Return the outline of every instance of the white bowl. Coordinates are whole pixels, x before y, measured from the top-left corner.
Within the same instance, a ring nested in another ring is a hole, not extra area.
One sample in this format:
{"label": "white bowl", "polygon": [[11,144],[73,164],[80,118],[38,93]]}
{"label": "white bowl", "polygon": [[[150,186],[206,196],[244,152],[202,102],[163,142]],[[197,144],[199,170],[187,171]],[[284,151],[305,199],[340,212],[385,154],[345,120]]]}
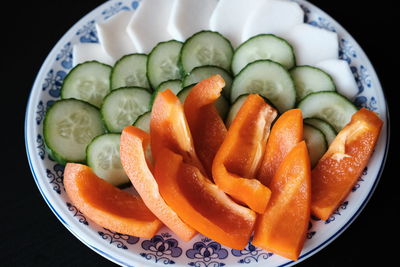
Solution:
{"label": "white bowl", "polygon": [[349,33],[328,15],[313,5],[303,0],[297,0],[306,13],[306,22],[338,33],[340,45],[340,58],[348,62],[357,82],[359,90],[355,100],[356,104],[377,112],[384,123],[380,137],[370,162],[349,196],[332,216],[326,222],[313,218],[311,220],[306,242],[299,261],[294,262],[255,247],[250,242],[244,250],[234,250],[223,246],[203,236],[199,235],[189,242],[180,241],[166,226],[154,237],[148,240],[112,232],[97,225],[87,218],[72,205],[63,187],[63,167],[50,159],[45,151],[42,128],[44,116],[47,107],[60,96],[60,86],[65,76],[72,67],[72,47],[74,43],[98,42],[94,22],[101,22],[122,10],[134,10],[140,7],[140,1],[124,0],[122,1],[109,1],[98,7],[84,17],[63,36],[52,50],[42,66],[33,86],[26,111],[25,128],[25,142],[30,166],[36,183],[47,204],[61,222],[68,229],[82,242],[101,255],[118,264],[125,266],[153,266],[171,264],[186,266],[220,266],[229,265],[238,266],[245,264],[252,266],[287,266],[292,265],[314,254],[334,240],[354,221],[368,201],[377,185],[385,163],[389,140],[389,119],[386,103],[379,80],[368,58]]}

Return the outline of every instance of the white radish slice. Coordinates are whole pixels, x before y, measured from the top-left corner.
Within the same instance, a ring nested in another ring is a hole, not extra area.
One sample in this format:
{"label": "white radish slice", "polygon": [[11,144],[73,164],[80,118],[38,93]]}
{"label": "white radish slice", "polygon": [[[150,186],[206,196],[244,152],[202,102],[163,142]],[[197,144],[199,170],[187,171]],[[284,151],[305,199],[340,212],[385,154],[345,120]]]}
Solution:
{"label": "white radish slice", "polygon": [[349,99],[352,100],[358,92],[358,87],[353,74],[348,63],[344,60],[333,59],[329,60],[322,61],[317,63],[316,66],[320,68],[329,74],[333,79],[336,86],[337,91]]}
{"label": "white radish slice", "polygon": [[298,3],[284,0],[267,0],[251,15],[245,23],[244,29],[241,38],[242,43],[251,37],[259,34],[266,33],[274,34],[281,37],[285,38],[285,34],[295,26],[304,22],[304,13]]}
{"label": "white radish slice", "polygon": [[172,35],[173,39],[180,41],[184,41],[195,33],[204,30],[210,30],[210,18],[219,0],[175,0],[172,10],[170,18],[168,24],[168,32]]}
{"label": "white radish slice", "polygon": [[149,53],[157,43],[172,39],[172,35],[168,33],[167,28],[168,23],[171,13],[174,0],[147,0],[141,2],[139,8],[135,11],[136,13],[128,24],[126,30],[129,36],[135,45],[139,53]]}
{"label": "white radish slice", "polygon": [[248,17],[254,12],[259,9],[260,5],[266,1],[262,0],[219,0],[219,1],[212,15],[210,20],[210,24],[211,30],[216,31],[220,33],[230,40],[235,49],[241,42],[241,38],[245,23]]}
{"label": "white radish slice", "polygon": [[131,11],[121,11],[105,22],[96,24],[96,27],[100,43],[103,46],[105,51],[112,57],[116,59],[120,58],[124,55],[133,53],[138,52],[134,44],[126,32],[126,28],[134,13]]}
{"label": "white radish slice", "polygon": [[338,59],[338,49],[339,51],[338,38],[337,33],[333,32],[323,29],[307,24],[303,23],[295,26],[287,33],[286,38],[293,47],[295,51],[297,65],[313,65],[321,61],[331,59]]}
{"label": "white radish slice", "polygon": [[103,46],[98,43],[78,43],[80,44],[75,44],[73,47],[73,54],[72,56],[73,60],[73,64],[74,68],[77,65],[86,61],[90,61],[95,60],[109,65],[113,65],[115,61],[112,57],[107,54],[104,49]]}

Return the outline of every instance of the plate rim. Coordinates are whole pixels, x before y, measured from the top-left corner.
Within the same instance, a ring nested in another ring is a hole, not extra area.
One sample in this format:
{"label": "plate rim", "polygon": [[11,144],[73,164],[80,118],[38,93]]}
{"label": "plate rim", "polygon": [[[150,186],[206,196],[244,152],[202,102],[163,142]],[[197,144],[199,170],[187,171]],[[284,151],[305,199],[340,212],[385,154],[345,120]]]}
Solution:
{"label": "plate rim", "polygon": [[[382,94],[385,108],[386,122],[386,143],[384,148],[382,161],[373,184],[365,198],[358,208],[346,222],[327,239],[306,253],[301,255],[297,261],[289,261],[278,266],[290,266],[298,263],[314,255],[327,246],[343,233],[354,221],[361,213],[371,198],[383,174],[388,156],[390,140],[390,117],[388,104],[385,93],[381,85],[380,80],[369,58],[353,36],[339,23],[331,16],[314,4],[306,0],[295,0],[298,4],[305,3],[310,6],[324,16],[330,19],[339,29],[347,37],[360,53],[364,60],[363,64],[367,66],[369,72],[374,79],[376,91]],[[94,8],[70,27],[55,44],[48,54],[43,62],[31,88],[28,99],[25,112],[24,133],[25,148],[30,169],[39,191],[50,209],[67,229],[79,240],[88,247],[100,255],[119,265],[128,266],[134,266],[121,260],[106,252],[92,245],[79,235],[75,231],[59,213],[50,201],[40,185],[34,165],[32,156],[29,149],[30,142],[28,137],[29,121],[28,123],[29,113],[33,106],[33,95],[34,89],[40,86],[41,78],[46,69],[56,55],[59,48],[68,41],[67,37],[79,27],[83,22],[96,13],[102,8],[109,5],[113,2],[117,2],[117,0],[111,0],[103,3]],[[139,261],[134,263],[139,265]]]}

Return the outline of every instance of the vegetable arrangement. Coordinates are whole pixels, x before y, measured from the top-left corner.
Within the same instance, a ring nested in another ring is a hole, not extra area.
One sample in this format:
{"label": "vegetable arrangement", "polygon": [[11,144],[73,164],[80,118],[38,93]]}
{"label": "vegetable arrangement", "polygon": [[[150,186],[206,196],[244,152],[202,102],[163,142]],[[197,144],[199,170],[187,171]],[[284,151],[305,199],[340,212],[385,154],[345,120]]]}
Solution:
{"label": "vegetable arrangement", "polygon": [[[312,66],[296,66],[293,48],[286,40],[271,34],[264,34],[253,37],[234,50],[228,40],[217,32],[201,31],[188,38],[186,42],[171,41],[159,43],[148,55],[136,54],[123,56],[113,67],[94,61],[86,62],[76,66],[66,77],[62,87],[62,97],[47,111],[44,123],[44,137],[46,146],[53,159],[65,165],[64,184],[71,201],[87,216],[100,225],[116,232],[143,237],[152,237],[164,223],[183,240],[188,241],[198,232],[226,246],[237,249],[243,249],[254,232],[253,244],[293,260],[299,257],[304,243],[310,214],[326,220],[347,195],[367,164],[379,136],[382,122],[376,114],[365,109],[357,110],[351,102],[337,92],[332,78],[325,72]],[[134,186],[139,196],[131,195],[118,188],[129,183]],[[254,58],[253,53],[259,49],[268,50],[267,56]]]}

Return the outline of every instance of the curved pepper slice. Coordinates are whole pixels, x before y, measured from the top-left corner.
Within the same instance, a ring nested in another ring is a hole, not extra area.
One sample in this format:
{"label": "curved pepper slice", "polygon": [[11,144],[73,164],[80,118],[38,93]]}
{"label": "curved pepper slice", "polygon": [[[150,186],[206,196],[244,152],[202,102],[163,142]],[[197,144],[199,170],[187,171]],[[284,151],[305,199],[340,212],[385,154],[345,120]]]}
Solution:
{"label": "curved pepper slice", "polygon": [[67,163],[64,172],[64,184],[66,192],[74,205],[86,216],[101,226],[116,232],[141,237],[149,238],[155,235],[158,230],[162,227],[162,223],[157,218],[146,206],[141,198],[123,191],[100,178],[96,176],[90,167],[81,164],[71,163]]}
{"label": "curved pepper slice", "polygon": [[189,129],[183,109],[183,107],[178,98],[173,94],[171,90],[167,89],[166,91],[158,93],[152,108],[150,126],[151,146],[151,150],[154,160],[157,161],[159,151],[164,148],[168,148],[174,152],[183,156],[184,161],[197,167],[204,173],[204,169],[196,154],[191,133]]}
{"label": "curved pepper slice", "polygon": [[217,153],[214,159],[212,171],[215,183],[225,192],[237,200],[244,203],[259,214],[264,212],[270,197],[270,190],[256,179],[254,179],[264,153],[267,139],[269,134],[270,126],[277,114],[276,110],[269,106],[259,95],[250,94],[240,109],[228,131],[225,139]]}
{"label": "curved pepper slice", "polygon": [[297,260],[303,247],[306,236],[310,216],[311,194],[311,170],[309,157],[306,145],[304,140],[295,146],[287,155],[279,166],[273,179],[270,184],[270,188],[272,192],[271,199],[265,212],[263,215],[258,216],[253,240],[253,244],[267,250],[293,260]]}
{"label": "curved pepper slice", "polygon": [[362,108],[353,115],[351,120],[338,134],[322,158],[321,158],[312,172],[312,204],[311,209],[312,213],[323,220],[327,220],[348,194],[362,173],[369,160],[378,139],[383,122],[375,113],[364,108]]}
{"label": "curved pepper slice", "polygon": [[246,246],[252,232],[256,217],[255,212],[236,203],[206,177],[194,166],[184,163],[181,156],[172,152],[168,149],[164,149],[159,155],[168,160],[162,160],[156,161],[154,173],[160,188],[161,194],[168,204],[179,216],[183,220],[204,235],[226,246],[237,249],[242,249]]}
{"label": "curved pepper slice", "polygon": [[146,162],[145,152],[150,142],[150,138],[149,134],[133,126],[128,126],[124,128],[121,136],[120,151],[121,162],[124,169],[135,188],[147,206],[160,220],[183,240],[188,241],[196,234],[196,231],[181,220],[178,216],[165,202],[160,194],[158,185]]}
{"label": "curved pepper slice", "polygon": [[271,132],[268,139],[264,156],[262,163],[258,172],[257,177],[262,184],[268,186],[280,164],[288,153],[292,150],[293,147],[303,139],[303,124],[302,113],[300,109],[293,109],[285,112],[278,118],[271,129]]}
{"label": "curved pepper slice", "polygon": [[184,110],[188,124],[190,128],[193,139],[196,152],[206,171],[208,176],[211,177],[212,163],[216,153],[225,138],[227,130],[224,123],[215,107],[214,102],[220,97],[222,89],[225,85],[223,78],[219,75],[214,75],[200,82],[192,88],[184,103]]}

